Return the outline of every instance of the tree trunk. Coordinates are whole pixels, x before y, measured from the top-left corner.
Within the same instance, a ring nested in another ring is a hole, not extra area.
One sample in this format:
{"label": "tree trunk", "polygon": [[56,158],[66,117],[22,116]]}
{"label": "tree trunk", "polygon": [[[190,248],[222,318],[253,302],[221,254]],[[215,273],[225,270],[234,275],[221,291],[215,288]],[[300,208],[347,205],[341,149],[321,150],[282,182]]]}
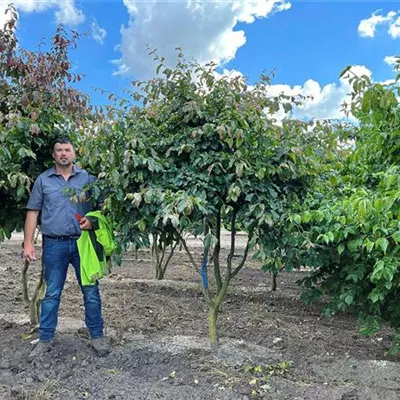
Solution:
{"label": "tree trunk", "polygon": [[215,303],[213,305],[209,305],[208,321],[209,329],[209,337],[210,345],[212,350],[217,350],[219,347],[219,340],[217,326],[217,319],[219,307],[219,304]]}
{"label": "tree trunk", "polygon": [[155,267],[156,269],[156,280],[163,280],[165,274],[165,270],[163,268],[161,264],[158,263],[157,262]]}
{"label": "tree trunk", "polygon": [[45,289],[44,275],[43,268],[43,264],[39,280],[31,300],[29,297],[27,278],[27,274],[29,267],[30,263],[27,261],[25,261],[23,266],[22,273],[22,279],[21,279],[24,303],[28,306],[30,322],[31,327],[34,329],[36,328],[39,322],[40,308],[40,302],[44,295]]}
{"label": "tree trunk", "polygon": [[272,277],[271,286],[271,291],[276,291],[277,287],[277,277],[278,273],[277,272],[273,272],[271,273]]}
{"label": "tree trunk", "polygon": [[159,247],[155,246],[154,252],[156,253],[156,260],[155,264],[156,274],[156,280],[160,280],[164,279],[166,271],[167,268],[171,260],[178,243],[178,242],[173,243],[175,244],[171,244],[170,248],[170,252],[167,258],[165,259],[166,252],[166,248],[165,244],[161,244],[161,246]]}
{"label": "tree trunk", "polygon": [[37,327],[38,323],[39,323],[40,307],[40,302],[43,297],[44,296],[46,287],[44,279],[44,274],[43,265],[42,268],[39,281],[35,289],[35,291],[29,305],[29,309],[30,323],[32,327],[33,328]]}
{"label": "tree trunk", "polygon": [[[35,290],[31,299],[30,299],[29,295],[28,282],[28,270],[31,262],[25,260],[23,266],[21,276],[21,282],[22,286],[23,298],[24,303],[28,306],[30,322],[33,331],[36,329],[39,323],[40,309],[40,302],[43,297],[45,293],[46,287],[44,279],[44,265],[43,256],[42,254],[41,269],[38,285],[37,283]],[[39,228],[33,241],[36,243],[40,232]],[[22,243],[22,247],[25,245]]]}
{"label": "tree trunk", "polygon": [[217,295],[213,301],[209,301],[209,313],[208,317],[209,329],[209,337],[210,345],[212,350],[217,350],[219,347],[219,338],[217,324],[218,313],[221,305],[225,296],[229,284],[229,280],[225,280],[225,281],[221,290]]}
{"label": "tree trunk", "polygon": [[30,304],[29,294],[28,289],[27,276],[27,272],[30,264],[29,261],[24,261],[24,264],[22,270],[22,280],[21,278],[23,296],[23,300],[25,304],[25,305],[29,306]]}

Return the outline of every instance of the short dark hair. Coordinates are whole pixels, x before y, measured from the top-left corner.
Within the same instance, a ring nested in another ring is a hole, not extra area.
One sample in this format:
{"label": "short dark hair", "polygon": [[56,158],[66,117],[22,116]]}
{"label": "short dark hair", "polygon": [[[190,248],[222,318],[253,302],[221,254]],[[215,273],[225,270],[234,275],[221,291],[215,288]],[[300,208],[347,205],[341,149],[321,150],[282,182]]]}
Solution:
{"label": "short dark hair", "polygon": [[71,138],[65,137],[60,137],[56,139],[53,144],[53,151],[56,144],[71,144],[72,148],[73,146],[73,144],[71,140],[69,139]]}

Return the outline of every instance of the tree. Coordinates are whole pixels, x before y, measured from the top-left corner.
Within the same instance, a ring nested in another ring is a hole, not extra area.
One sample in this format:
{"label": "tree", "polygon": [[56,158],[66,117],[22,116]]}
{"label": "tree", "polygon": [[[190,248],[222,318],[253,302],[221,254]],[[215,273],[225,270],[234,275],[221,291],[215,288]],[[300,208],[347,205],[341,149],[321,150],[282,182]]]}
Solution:
{"label": "tree", "polygon": [[69,50],[74,47],[79,36],[74,31],[70,36],[60,25],[56,30],[50,49],[46,51],[32,52],[17,46],[16,29],[17,15],[12,6],[9,11],[11,17],[0,32],[0,119],[0,240],[10,236],[13,230],[22,228],[24,217],[24,207],[33,181],[51,162],[51,146],[54,138],[62,134],[74,135],[74,130],[81,118],[88,113],[87,97],[73,88],[70,84],[81,79],[82,76],[70,73],[71,63],[68,58]]}
{"label": "tree", "polygon": [[[67,33],[62,26],[58,27],[52,39],[50,48],[46,51],[42,50],[43,42],[36,53],[18,46],[16,34],[17,13],[11,5],[8,11],[10,18],[0,31],[0,241],[10,237],[13,230],[22,230],[25,216],[25,208],[32,184],[39,174],[49,167],[52,162],[51,154],[53,141],[57,136],[66,135],[76,137],[75,130],[89,114],[88,97],[74,89],[72,84],[81,79],[81,75],[70,73],[72,65],[69,59],[69,51],[76,46],[79,35],[75,32]],[[27,287],[26,276],[28,265],[25,265],[23,271],[23,288]],[[39,286],[32,298],[36,298],[41,289]],[[38,310],[37,304],[31,303],[31,309]],[[35,318],[31,317],[32,323],[35,324]],[[29,297],[25,291],[27,302]]]}
{"label": "tree", "polygon": [[[342,168],[334,174],[335,180],[325,181],[325,188],[318,188],[321,195],[319,201],[310,202],[308,222],[304,220],[304,215],[300,218],[309,241],[313,246],[314,258],[319,264],[303,283],[307,290],[306,299],[313,300],[324,294],[329,295],[330,301],[324,309],[326,316],[352,308],[358,315],[362,333],[368,335],[376,333],[386,321],[396,330],[392,351],[397,353],[400,342],[400,309],[398,305],[400,277],[398,270],[400,263],[400,216],[399,143],[400,111],[398,99],[399,86],[397,81],[386,85],[372,82],[366,75],[360,77],[353,75],[351,79],[353,90],[349,107],[351,114],[358,119],[358,126],[353,128],[352,142],[349,142],[350,154],[344,158]],[[352,72],[347,68],[343,73],[348,74]]]}
{"label": "tree", "polygon": [[[310,209],[320,204],[321,200],[327,196],[332,183],[337,181],[337,175],[342,166],[342,162],[349,152],[348,146],[344,145],[354,133],[353,125],[339,121],[328,121],[320,120],[301,123],[300,133],[298,128],[299,122],[292,122],[290,132],[286,137],[288,144],[291,148],[298,148],[300,152],[304,152],[306,165],[309,170],[308,184],[301,186],[289,196],[280,196],[276,203],[279,207],[272,223],[263,227],[260,236],[260,250],[255,256],[263,263],[263,269],[271,273],[271,291],[276,290],[276,280],[279,273],[284,270],[288,272],[305,266],[318,265],[319,261],[314,260],[315,256],[314,246],[306,234],[307,230],[304,226],[310,223],[312,216]],[[290,161],[295,163],[301,161],[293,158]],[[306,135],[301,130],[307,131]]]}
{"label": "tree", "polygon": [[[304,195],[315,173],[311,151],[307,137],[312,137],[307,124],[288,120],[281,127],[275,124],[272,116],[281,106],[290,107],[290,100],[282,96],[275,98],[268,94],[269,77],[265,76],[251,88],[244,78],[219,75],[214,64],[202,65],[196,62],[187,62],[180,52],[176,68],[168,68],[156,54],[154,59],[159,62],[157,77],[145,82],[134,82],[131,104],[124,102],[124,107],[112,111],[113,121],[109,126],[100,128],[103,144],[100,149],[90,144],[93,154],[87,157],[88,163],[101,169],[99,184],[106,195],[105,208],[112,212],[118,224],[119,238],[122,244],[137,243],[147,244],[149,235],[156,233],[181,244],[185,250],[193,267],[202,279],[204,295],[208,305],[209,338],[212,348],[218,348],[217,316],[230,283],[243,267],[251,249],[260,242],[260,235],[279,218],[285,203]],[[184,231],[203,240],[203,255],[200,261],[194,257],[183,236]],[[237,251],[236,235],[239,230],[247,232],[248,241],[238,263],[233,262]],[[225,261],[221,250],[221,232],[224,227],[230,231],[230,245]]]}

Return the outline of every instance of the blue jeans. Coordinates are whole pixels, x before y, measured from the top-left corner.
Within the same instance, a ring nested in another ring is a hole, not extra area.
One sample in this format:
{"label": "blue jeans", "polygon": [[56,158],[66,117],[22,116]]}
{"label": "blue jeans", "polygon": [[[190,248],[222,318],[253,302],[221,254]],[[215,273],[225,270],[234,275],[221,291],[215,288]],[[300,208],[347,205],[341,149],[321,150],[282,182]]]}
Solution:
{"label": "blue jeans", "polygon": [[93,286],[82,286],[80,274],[80,260],[76,240],[72,239],[62,240],[45,237],[43,245],[44,277],[46,284],[46,291],[45,296],[41,302],[40,327],[39,326],[40,340],[45,341],[51,341],[53,337],[58,321],[58,313],[60,302],[62,292],[66,278],[69,264],[72,264],[75,270],[75,274],[83,294],[85,310],[85,321],[91,338],[103,337],[103,320],[101,312],[101,303],[98,282]]}

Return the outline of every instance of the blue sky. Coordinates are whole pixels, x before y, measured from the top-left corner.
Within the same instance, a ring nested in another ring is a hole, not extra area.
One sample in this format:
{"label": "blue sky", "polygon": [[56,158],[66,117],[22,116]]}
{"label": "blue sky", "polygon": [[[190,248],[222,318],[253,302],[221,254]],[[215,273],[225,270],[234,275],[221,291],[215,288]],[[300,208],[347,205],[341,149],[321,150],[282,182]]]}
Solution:
{"label": "blue sky", "polygon": [[[340,106],[349,90],[348,80],[339,80],[339,73],[348,65],[354,65],[354,72],[370,75],[376,81],[384,81],[394,76],[390,57],[399,54],[400,32],[400,2],[344,1],[259,0],[255,1],[161,0],[146,1],[142,0],[85,1],[65,0],[16,0],[15,4],[20,14],[18,36],[22,46],[33,49],[42,37],[50,38],[59,22],[64,23],[67,28],[89,33],[88,37],[82,39],[77,50],[70,54],[77,71],[87,75],[79,87],[88,92],[96,104],[107,104],[107,99],[91,89],[97,87],[120,94],[133,78],[146,79],[154,75],[154,65],[146,55],[145,44],[158,48],[161,54],[173,58],[175,47],[182,46],[186,55],[202,61],[216,60],[220,64],[221,72],[240,73],[249,78],[250,83],[255,81],[263,70],[275,70],[276,74],[271,89],[272,93],[304,94],[315,96],[297,112],[301,116],[324,118],[335,118],[340,116]],[[0,0],[0,13],[4,9],[10,0]]]}

